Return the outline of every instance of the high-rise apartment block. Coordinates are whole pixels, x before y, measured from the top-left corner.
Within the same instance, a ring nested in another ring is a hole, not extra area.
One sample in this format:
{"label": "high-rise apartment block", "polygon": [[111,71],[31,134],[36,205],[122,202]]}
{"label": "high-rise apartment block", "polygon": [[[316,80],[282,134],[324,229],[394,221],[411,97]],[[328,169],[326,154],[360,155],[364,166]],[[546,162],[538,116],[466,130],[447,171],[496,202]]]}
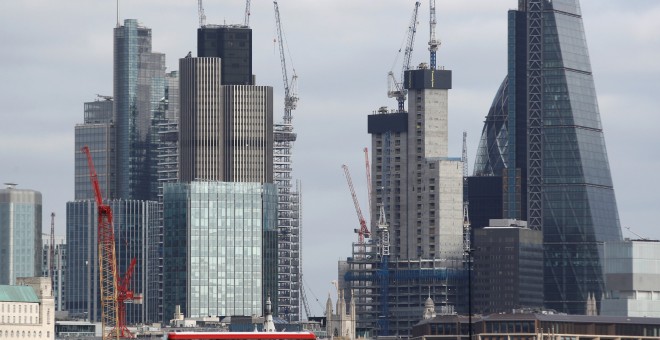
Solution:
{"label": "high-rise apartment block", "polygon": [[16,184],[6,183],[7,187],[0,190],[0,285],[15,285],[17,277],[36,277],[41,275],[42,267],[41,257],[42,235],[42,196],[40,192],[32,190],[16,188]]}
{"label": "high-rise apartment block", "polygon": [[[530,229],[542,230],[544,246],[544,295],[545,307],[572,314],[585,314],[588,297],[593,296],[599,301],[604,293],[602,246],[604,242],[621,240],[621,233],[617,209],[583,25],[579,0],[521,0],[517,10],[509,10],[508,74],[497,92],[485,123],[474,168],[474,176],[496,176],[502,178],[501,194],[502,208],[498,218],[526,220]],[[470,186],[470,197],[481,197],[479,186]],[[470,213],[481,211],[479,204],[470,202]]]}

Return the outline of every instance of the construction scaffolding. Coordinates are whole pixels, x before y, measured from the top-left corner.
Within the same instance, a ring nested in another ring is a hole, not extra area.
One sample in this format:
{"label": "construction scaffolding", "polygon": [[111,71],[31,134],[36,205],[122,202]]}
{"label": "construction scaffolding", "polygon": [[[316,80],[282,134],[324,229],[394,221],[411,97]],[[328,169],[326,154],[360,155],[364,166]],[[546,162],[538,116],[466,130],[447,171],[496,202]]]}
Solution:
{"label": "construction scaffolding", "polygon": [[371,337],[394,335],[409,335],[413,325],[422,319],[426,299],[431,297],[442,314],[467,311],[467,291],[468,275],[460,260],[424,259],[382,261],[382,247],[374,241],[363,244],[354,243],[352,257],[348,258],[342,269],[340,284],[348,292],[347,299],[354,298],[357,317],[356,336]]}

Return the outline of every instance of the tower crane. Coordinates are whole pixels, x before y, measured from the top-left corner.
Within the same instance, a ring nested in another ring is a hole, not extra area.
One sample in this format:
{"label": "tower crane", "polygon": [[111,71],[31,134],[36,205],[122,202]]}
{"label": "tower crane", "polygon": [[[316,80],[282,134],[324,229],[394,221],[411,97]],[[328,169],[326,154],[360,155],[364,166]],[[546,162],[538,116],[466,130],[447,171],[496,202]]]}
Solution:
{"label": "tower crane", "polygon": [[397,99],[399,112],[405,112],[404,106],[407,94],[407,90],[404,88],[403,83],[405,74],[410,68],[410,63],[414,42],[417,25],[418,10],[421,2],[416,0],[411,20],[408,27],[407,39],[400,78],[400,81],[396,79],[393,71],[388,72],[388,97]]}
{"label": "tower crane", "polygon": [[250,0],[246,0],[246,4],[244,16],[244,25],[247,27],[249,27],[250,13],[250,5],[251,1]]}
{"label": "tower crane", "polygon": [[298,97],[296,93],[297,81],[297,76],[293,67],[292,72],[293,74],[289,83],[289,81],[285,54],[284,43],[279,7],[277,1],[273,1],[275,13],[276,25],[277,30],[279,47],[281,63],[284,87],[284,124],[290,124],[292,119],[291,111],[295,109],[297,105]]}
{"label": "tower crane", "polygon": [[[109,205],[104,204],[97,175],[89,148],[85,145],[81,151],[86,154],[92,185],[94,190],[97,208],[97,217],[99,276],[100,282],[101,304],[102,336],[104,340],[110,338],[119,339],[119,333],[114,331],[116,327],[120,326],[119,319],[117,301],[117,288],[115,242],[112,220],[112,211]],[[111,332],[106,332],[106,328],[110,328]]]}
{"label": "tower crane", "polygon": [[200,28],[205,26],[206,24],[206,18],[203,7],[202,0],[198,0],[198,8],[199,26]]}
{"label": "tower crane", "polygon": [[373,223],[374,223],[372,215],[372,188],[371,177],[370,166],[368,148],[366,147],[363,149],[365,158],[366,176],[367,182],[368,198],[369,210],[370,218],[370,222],[369,226],[373,228]]}
{"label": "tower crane", "polygon": [[[99,273],[102,311],[102,336],[104,340],[110,338],[133,338],[133,334],[126,328],[126,310],[125,303],[137,302],[141,304],[141,294],[135,294],[129,289],[132,276],[137,260],[133,258],[125,274],[119,278],[116,259],[115,242],[112,212],[111,207],[104,203],[97,175],[89,148],[85,145],[81,151],[86,154],[92,184],[94,191],[97,208]],[[110,328],[110,332],[106,332],[106,328]]]}
{"label": "tower crane", "polygon": [[370,237],[370,232],[366,225],[366,223],[359,205],[350,174],[348,167],[346,165],[342,165],[352,197],[358,219],[359,220],[360,228],[354,230],[358,235],[358,244],[364,244],[364,239]]}
{"label": "tower crane", "polygon": [[436,39],[435,31],[436,25],[436,19],[435,0],[429,0],[430,12],[430,18],[429,22],[430,28],[430,39],[428,44],[430,53],[430,69],[436,69],[436,53],[441,43],[440,41]]}

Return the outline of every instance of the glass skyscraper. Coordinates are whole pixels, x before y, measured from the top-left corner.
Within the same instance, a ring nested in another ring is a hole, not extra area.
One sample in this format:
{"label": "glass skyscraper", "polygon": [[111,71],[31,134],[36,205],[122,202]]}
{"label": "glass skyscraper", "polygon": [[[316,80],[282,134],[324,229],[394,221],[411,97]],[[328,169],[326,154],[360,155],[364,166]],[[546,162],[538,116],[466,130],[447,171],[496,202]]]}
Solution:
{"label": "glass skyscraper", "polygon": [[164,315],[173,315],[176,305],[180,305],[184,314],[188,317],[246,315],[262,315],[266,296],[277,296],[277,191],[273,184],[226,182],[202,182],[194,181],[190,183],[167,183],[164,188],[165,238],[164,256],[167,260],[164,264]]}
{"label": "glass skyscraper", "polygon": [[[65,307],[73,317],[87,317],[92,321],[100,321],[101,312],[98,271],[97,222],[97,208],[95,200],[79,200],[72,202],[67,202],[67,269],[65,277],[66,282],[65,293],[66,298]],[[154,236],[150,235],[150,231],[154,230],[157,219],[157,203],[153,201],[143,201],[115,199],[103,201],[112,208],[116,252],[117,270],[120,275],[124,275],[134,257],[137,261],[130,284],[130,288],[135,294],[142,293],[148,299],[146,284],[147,265],[150,261],[147,243]],[[126,308],[126,319],[128,323],[143,323],[149,311],[150,304],[128,304]]]}
{"label": "glass skyscraper", "polygon": [[115,104],[114,115],[117,137],[116,153],[117,161],[116,175],[117,179],[117,197],[128,199],[155,200],[152,188],[157,181],[156,160],[151,156],[155,154],[150,135],[154,133],[151,128],[154,114],[161,107],[161,100],[165,95],[166,80],[165,75],[165,54],[152,52],[152,40],[151,29],[140,25],[136,19],[126,19],[123,26],[115,27],[114,32],[114,96]]}
{"label": "glass skyscraper", "polygon": [[42,267],[41,253],[42,237],[42,195],[39,191],[15,188],[16,184],[6,183],[7,188],[0,190],[0,285],[16,285],[16,277],[36,277],[41,275]]}
{"label": "glass skyscraper", "polygon": [[75,150],[74,154],[75,164],[74,170],[75,174],[74,186],[75,190],[74,198],[77,200],[94,198],[94,193],[90,179],[90,175],[85,154],[81,152],[82,147],[87,146],[93,159],[101,191],[106,198],[113,198],[115,194],[115,178],[114,172],[115,158],[114,148],[115,138],[115,127],[113,121],[113,99],[107,96],[104,100],[98,100],[84,103],[84,123],[75,125]]}
{"label": "glass skyscraper", "polygon": [[[504,218],[527,220],[530,228],[544,231],[544,303],[546,307],[573,314],[585,314],[588,297],[592,293],[599,301],[604,290],[602,248],[603,242],[622,239],[619,220],[581,14],[579,0],[520,0],[518,9],[509,11],[508,52],[508,74],[498,92],[486,119],[475,163],[475,176],[497,176],[502,178],[502,214]],[[470,209],[480,209],[471,204]]]}
{"label": "glass skyscraper", "polygon": [[96,210],[86,157],[79,150],[85,145],[90,148],[104,200],[110,201],[115,221],[115,239],[117,262],[120,274],[124,273],[132,258],[138,259],[131,283],[132,292],[144,294],[144,305],[127,306],[127,321],[131,323],[162,322],[162,287],[159,283],[162,276],[162,222],[157,201],[159,189],[158,172],[160,125],[170,119],[176,119],[178,104],[177,72],[165,74],[165,54],[152,52],[152,29],[140,25],[136,19],[126,19],[123,25],[114,29],[113,96],[98,96],[105,100],[85,103],[85,122],[76,126],[75,173],[75,201],[67,202],[67,243],[70,250],[66,294],[71,294],[65,305],[73,315],[86,316],[97,321],[99,312],[98,261],[96,252]]}

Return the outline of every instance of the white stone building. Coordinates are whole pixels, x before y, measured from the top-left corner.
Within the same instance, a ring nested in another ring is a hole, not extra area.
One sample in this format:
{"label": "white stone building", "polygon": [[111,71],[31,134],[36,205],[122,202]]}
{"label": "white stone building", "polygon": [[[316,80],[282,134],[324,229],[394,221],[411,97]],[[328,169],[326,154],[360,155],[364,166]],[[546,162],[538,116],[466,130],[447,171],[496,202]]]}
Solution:
{"label": "white stone building", "polygon": [[352,340],[356,338],[356,312],[354,300],[351,297],[348,308],[347,307],[343,289],[337,289],[337,294],[336,311],[333,312],[332,301],[329,295],[326,305],[326,331],[329,337],[336,339]]}
{"label": "white stone building", "polygon": [[16,278],[16,285],[0,285],[0,339],[54,339],[55,312],[51,281],[49,277]]}

